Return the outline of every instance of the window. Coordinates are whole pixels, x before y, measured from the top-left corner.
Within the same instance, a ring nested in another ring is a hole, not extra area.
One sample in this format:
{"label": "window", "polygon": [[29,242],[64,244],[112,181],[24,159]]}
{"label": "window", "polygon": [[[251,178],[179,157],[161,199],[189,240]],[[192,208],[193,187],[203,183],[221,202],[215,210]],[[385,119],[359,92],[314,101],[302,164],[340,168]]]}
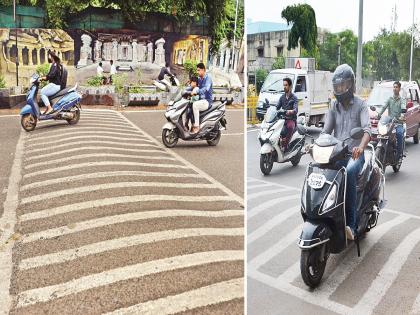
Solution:
{"label": "window", "polygon": [[258,51],[258,57],[264,57],[264,49],[262,48],[260,48],[256,51]]}
{"label": "window", "polygon": [[419,98],[417,90],[413,89],[410,89],[411,100],[418,103],[419,102]]}
{"label": "window", "polygon": [[283,47],[281,46],[279,47],[277,47],[277,57],[281,57],[283,54]]}
{"label": "window", "polygon": [[296,83],[295,92],[306,92],[306,81],[305,76],[299,76]]}

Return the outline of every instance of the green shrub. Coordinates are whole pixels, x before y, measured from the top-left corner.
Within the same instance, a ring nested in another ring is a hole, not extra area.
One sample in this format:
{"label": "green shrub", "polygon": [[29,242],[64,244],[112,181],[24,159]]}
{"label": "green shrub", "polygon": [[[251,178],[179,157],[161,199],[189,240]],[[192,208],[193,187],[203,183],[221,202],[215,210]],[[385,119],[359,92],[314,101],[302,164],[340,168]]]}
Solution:
{"label": "green shrub", "polygon": [[40,65],[36,67],[36,73],[42,77],[47,75],[49,71],[51,65],[49,63],[45,63],[45,64]]}
{"label": "green shrub", "polygon": [[0,88],[5,88],[6,86],[6,84],[3,76],[0,72]]}
{"label": "green shrub", "polygon": [[102,77],[98,76],[96,76],[89,78],[87,81],[87,85],[89,86],[98,87],[102,85]]}
{"label": "green shrub", "polygon": [[198,76],[197,69],[197,62],[193,60],[187,60],[183,65],[186,72],[187,72],[189,77],[196,76]]}
{"label": "green shrub", "polygon": [[126,85],[128,81],[128,76],[125,72],[124,74],[116,74],[112,76],[113,84],[115,87],[115,91],[120,94],[123,93],[124,89],[124,85]]}

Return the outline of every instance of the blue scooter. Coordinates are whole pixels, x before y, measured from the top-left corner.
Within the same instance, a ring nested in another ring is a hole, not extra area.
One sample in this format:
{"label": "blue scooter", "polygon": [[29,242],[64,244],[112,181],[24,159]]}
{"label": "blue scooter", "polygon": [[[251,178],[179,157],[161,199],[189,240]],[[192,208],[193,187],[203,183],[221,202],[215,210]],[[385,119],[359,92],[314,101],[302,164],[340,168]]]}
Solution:
{"label": "blue scooter", "polygon": [[29,132],[34,130],[38,121],[47,120],[66,120],[71,125],[77,124],[80,118],[80,111],[81,109],[80,105],[81,95],[76,91],[77,85],[72,88],[65,88],[54,95],[49,97],[53,110],[53,111],[45,115],[40,113],[40,109],[37,101],[37,97],[40,81],[40,77],[38,74],[34,74],[31,78],[30,83],[31,83],[31,87],[27,95],[27,104],[22,108],[20,113],[21,117],[21,125],[25,131]]}

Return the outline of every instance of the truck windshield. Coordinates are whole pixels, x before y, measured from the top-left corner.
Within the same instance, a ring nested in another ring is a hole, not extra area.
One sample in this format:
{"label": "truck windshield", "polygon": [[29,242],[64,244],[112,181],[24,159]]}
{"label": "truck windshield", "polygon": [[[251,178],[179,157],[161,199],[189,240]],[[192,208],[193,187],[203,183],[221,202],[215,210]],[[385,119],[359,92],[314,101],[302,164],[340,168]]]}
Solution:
{"label": "truck windshield", "polygon": [[[368,106],[380,106],[378,107],[384,106],[387,100],[392,96],[393,96],[393,90],[392,86],[384,87],[376,86],[371,92],[368,98],[367,103]],[[400,96],[404,96],[402,90],[400,92]]]}
{"label": "truck windshield", "polygon": [[282,73],[270,73],[265,80],[260,92],[275,92],[280,93],[278,92],[283,92],[283,79],[287,77],[291,79],[293,83],[294,81],[294,77],[296,77],[292,74]]}

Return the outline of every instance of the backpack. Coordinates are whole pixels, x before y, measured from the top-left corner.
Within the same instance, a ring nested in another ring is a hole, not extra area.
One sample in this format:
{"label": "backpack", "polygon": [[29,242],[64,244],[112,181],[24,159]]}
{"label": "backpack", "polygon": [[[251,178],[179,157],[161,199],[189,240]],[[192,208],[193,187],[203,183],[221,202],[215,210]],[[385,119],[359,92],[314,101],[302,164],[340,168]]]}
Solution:
{"label": "backpack", "polygon": [[67,74],[68,76],[67,70],[62,64],[61,67],[61,82],[60,86],[61,84],[61,89],[65,89],[67,84]]}

